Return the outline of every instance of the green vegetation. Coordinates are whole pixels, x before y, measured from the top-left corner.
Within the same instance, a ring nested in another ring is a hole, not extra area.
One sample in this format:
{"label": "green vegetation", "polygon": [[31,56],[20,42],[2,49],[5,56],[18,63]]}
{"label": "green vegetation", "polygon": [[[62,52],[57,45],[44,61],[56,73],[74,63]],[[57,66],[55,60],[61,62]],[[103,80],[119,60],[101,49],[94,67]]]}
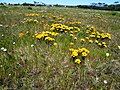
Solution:
{"label": "green vegetation", "polygon": [[22,90],[37,90],[35,89],[42,90],[120,90],[120,17],[120,13],[116,11],[110,11],[90,10],[73,8],[55,7],[31,7],[31,10],[27,7],[21,6],[0,6],[0,90],[7,90],[11,89]]}

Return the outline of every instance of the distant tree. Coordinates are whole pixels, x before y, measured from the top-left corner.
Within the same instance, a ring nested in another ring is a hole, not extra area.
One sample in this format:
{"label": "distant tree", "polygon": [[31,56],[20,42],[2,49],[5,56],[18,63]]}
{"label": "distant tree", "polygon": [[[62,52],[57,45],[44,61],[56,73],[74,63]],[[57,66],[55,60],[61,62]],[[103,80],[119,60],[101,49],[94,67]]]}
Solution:
{"label": "distant tree", "polygon": [[8,5],[11,5],[9,2]]}
{"label": "distant tree", "polygon": [[97,6],[97,3],[91,3],[91,6]]}
{"label": "distant tree", "polygon": [[34,5],[36,6],[39,5],[39,2],[34,1]]}
{"label": "distant tree", "polygon": [[120,2],[116,1],[115,0],[114,4],[118,4]]}
{"label": "distant tree", "polygon": [[25,6],[36,6],[34,4],[28,3],[27,4],[26,2],[21,5]]}
{"label": "distant tree", "polygon": [[7,5],[6,1],[5,3],[4,1],[3,5]]}
{"label": "distant tree", "polygon": [[0,3],[0,5],[4,5],[4,3]]}
{"label": "distant tree", "polygon": [[104,4],[104,7],[107,7],[108,5],[109,4]]}
{"label": "distant tree", "polygon": [[40,2],[43,6],[47,6],[49,8],[53,6],[54,5],[49,5],[42,2]]}
{"label": "distant tree", "polygon": [[104,4],[99,2],[98,5],[100,7]]}
{"label": "distant tree", "polygon": [[120,2],[116,1],[114,2],[115,6],[115,11],[117,8],[117,4]]}

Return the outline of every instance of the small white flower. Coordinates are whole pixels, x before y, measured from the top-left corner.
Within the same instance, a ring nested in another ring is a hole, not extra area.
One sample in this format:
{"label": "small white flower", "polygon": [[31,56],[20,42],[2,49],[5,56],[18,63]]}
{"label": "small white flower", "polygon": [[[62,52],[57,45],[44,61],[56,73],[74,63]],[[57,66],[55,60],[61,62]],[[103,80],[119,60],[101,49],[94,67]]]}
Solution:
{"label": "small white flower", "polygon": [[6,52],[7,50],[5,47],[3,51]]}
{"label": "small white flower", "polygon": [[13,45],[15,45],[15,42],[13,42]]}
{"label": "small white flower", "polygon": [[109,57],[111,55],[108,53],[106,53],[106,56]]}
{"label": "small white flower", "polygon": [[98,79],[100,78],[96,77],[96,81],[100,80]]}
{"label": "small white flower", "polygon": [[3,37],[4,35],[5,34],[0,35]]}
{"label": "small white flower", "polygon": [[31,47],[34,47],[34,44],[32,44]]}
{"label": "small white flower", "polygon": [[1,50],[4,50],[4,47],[2,47]]}
{"label": "small white flower", "polygon": [[106,84],[108,83],[107,80],[102,81]]}
{"label": "small white flower", "polygon": [[4,25],[0,24],[1,27]]}
{"label": "small white flower", "polygon": [[11,76],[11,74],[8,75]]}
{"label": "small white flower", "polygon": [[118,46],[118,49],[120,49],[120,46]]}

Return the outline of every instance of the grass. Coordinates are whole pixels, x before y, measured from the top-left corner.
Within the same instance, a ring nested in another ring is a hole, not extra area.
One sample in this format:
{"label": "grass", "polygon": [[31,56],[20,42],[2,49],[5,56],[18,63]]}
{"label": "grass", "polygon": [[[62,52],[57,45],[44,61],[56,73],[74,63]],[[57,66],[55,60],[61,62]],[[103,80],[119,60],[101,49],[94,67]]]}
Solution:
{"label": "grass", "polygon": [[[27,7],[19,6],[18,7],[12,6],[0,6],[0,49],[1,47],[0,54],[0,89],[3,90],[13,89],[22,90],[80,90],[120,90],[120,50],[118,47],[120,44],[120,14],[119,12],[95,10],[84,9],[70,8],[63,8],[53,7],[49,8],[45,7],[32,7],[32,10]],[[69,32],[67,33],[61,33],[54,39],[58,46],[54,46],[53,44],[40,39],[41,40],[35,39],[35,34],[41,32],[46,31],[50,31],[51,25],[55,23],[59,23],[72,27],[77,27],[81,30],[74,35],[78,38],[76,40],[71,37]],[[107,48],[102,48],[97,45],[98,44],[86,42],[81,42],[81,38],[86,38],[84,37],[90,36],[86,32],[88,26],[94,26],[97,31],[109,33],[113,36],[111,40],[105,40],[107,43]],[[72,48],[78,49],[76,48],[83,47],[87,48],[90,52],[88,56],[79,64],[76,64],[72,59],[69,49]],[[26,16],[26,14],[39,14],[37,15],[30,16]],[[81,22],[81,24],[70,24],[74,22]],[[107,58],[106,53],[111,54]],[[72,41],[73,45],[69,45]],[[113,13],[117,13],[114,16]]]}

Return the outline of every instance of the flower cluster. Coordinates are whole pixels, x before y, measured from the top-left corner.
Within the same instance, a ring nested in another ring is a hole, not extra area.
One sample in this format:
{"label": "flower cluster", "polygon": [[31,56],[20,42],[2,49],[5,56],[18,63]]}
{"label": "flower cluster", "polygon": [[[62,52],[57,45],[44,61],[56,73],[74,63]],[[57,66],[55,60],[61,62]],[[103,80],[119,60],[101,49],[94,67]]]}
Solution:
{"label": "flower cluster", "polygon": [[101,33],[100,35],[102,39],[111,39],[111,34],[107,33]]}
{"label": "flower cluster", "polygon": [[45,31],[35,34],[35,38],[38,39],[44,40],[47,41],[55,41],[54,37],[55,37],[60,33],[46,31]]}
{"label": "flower cluster", "polygon": [[38,23],[38,20],[34,19],[26,19],[25,17],[24,21],[21,22],[24,23]]}
{"label": "flower cluster", "polygon": [[[74,43],[74,40],[78,40],[80,39],[76,39],[80,37],[77,36],[80,31],[80,29],[79,28],[74,26],[72,27],[62,24],[52,24],[50,30],[51,31],[45,31],[35,34],[35,38],[37,39],[46,41],[50,43],[50,45],[58,46],[57,45],[57,43],[55,41],[55,37],[57,36],[61,36],[61,34],[70,35],[70,37],[73,37],[71,38],[75,39],[70,43],[70,47],[73,47]],[[98,46],[103,47],[107,47],[107,43],[105,41],[106,39],[110,40],[111,38],[111,34],[107,33],[99,32],[93,27],[89,27],[87,31],[86,29],[86,37],[81,39],[81,41],[86,42],[86,41],[90,43],[96,43]],[[69,51],[70,51],[70,55],[72,59],[75,63],[79,64],[86,59],[88,55],[91,52],[87,49],[85,48],[81,48],[73,49],[75,48],[70,48]]]}
{"label": "flower cluster", "polygon": [[101,33],[97,31],[95,32],[90,32],[92,33],[88,36],[91,38],[102,39],[100,40],[105,39],[111,39],[111,34],[107,33]]}
{"label": "flower cluster", "polygon": [[111,34],[102,32],[103,33],[98,32],[95,28],[96,27],[91,26],[93,27],[89,27],[87,31],[86,30],[87,35],[88,33],[90,38],[101,39],[111,39]]}
{"label": "flower cluster", "polygon": [[81,41],[85,42],[86,41],[90,43],[96,43],[98,46],[103,47],[107,47],[107,42],[106,44],[105,40],[110,40],[111,38],[111,34],[102,32],[101,33],[96,30],[95,27],[91,26],[93,27],[88,27],[88,31],[87,29],[86,33],[88,36],[84,38],[81,39]]}
{"label": "flower cluster", "polygon": [[50,31],[51,29],[51,31],[60,32],[65,32],[63,33],[71,32],[76,31],[74,32],[79,32],[81,30],[77,27],[70,27],[63,24],[52,24],[51,27]]}
{"label": "flower cluster", "polygon": [[33,16],[31,17],[35,16],[39,16],[39,14],[35,13],[31,13],[29,14],[25,14],[25,16]]}
{"label": "flower cluster", "polygon": [[98,46],[103,47],[107,47],[107,46],[106,42],[102,41],[104,42],[100,42],[97,40],[95,40],[96,44],[98,44]]}
{"label": "flower cluster", "polygon": [[85,59],[86,56],[87,58],[87,54],[88,55],[90,51],[89,50],[85,48],[81,48],[75,49],[72,48],[70,49],[69,50],[71,54],[71,56],[75,63],[81,64],[79,63],[81,62],[80,58]]}
{"label": "flower cluster", "polygon": [[70,25],[75,25],[73,26],[79,25],[82,23],[80,22],[74,21],[76,22],[66,22]]}
{"label": "flower cluster", "polygon": [[64,21],[64,17],[60,15],[61,16],[58,16],[50,15],[49,18],[54,20],[57,21]]}

